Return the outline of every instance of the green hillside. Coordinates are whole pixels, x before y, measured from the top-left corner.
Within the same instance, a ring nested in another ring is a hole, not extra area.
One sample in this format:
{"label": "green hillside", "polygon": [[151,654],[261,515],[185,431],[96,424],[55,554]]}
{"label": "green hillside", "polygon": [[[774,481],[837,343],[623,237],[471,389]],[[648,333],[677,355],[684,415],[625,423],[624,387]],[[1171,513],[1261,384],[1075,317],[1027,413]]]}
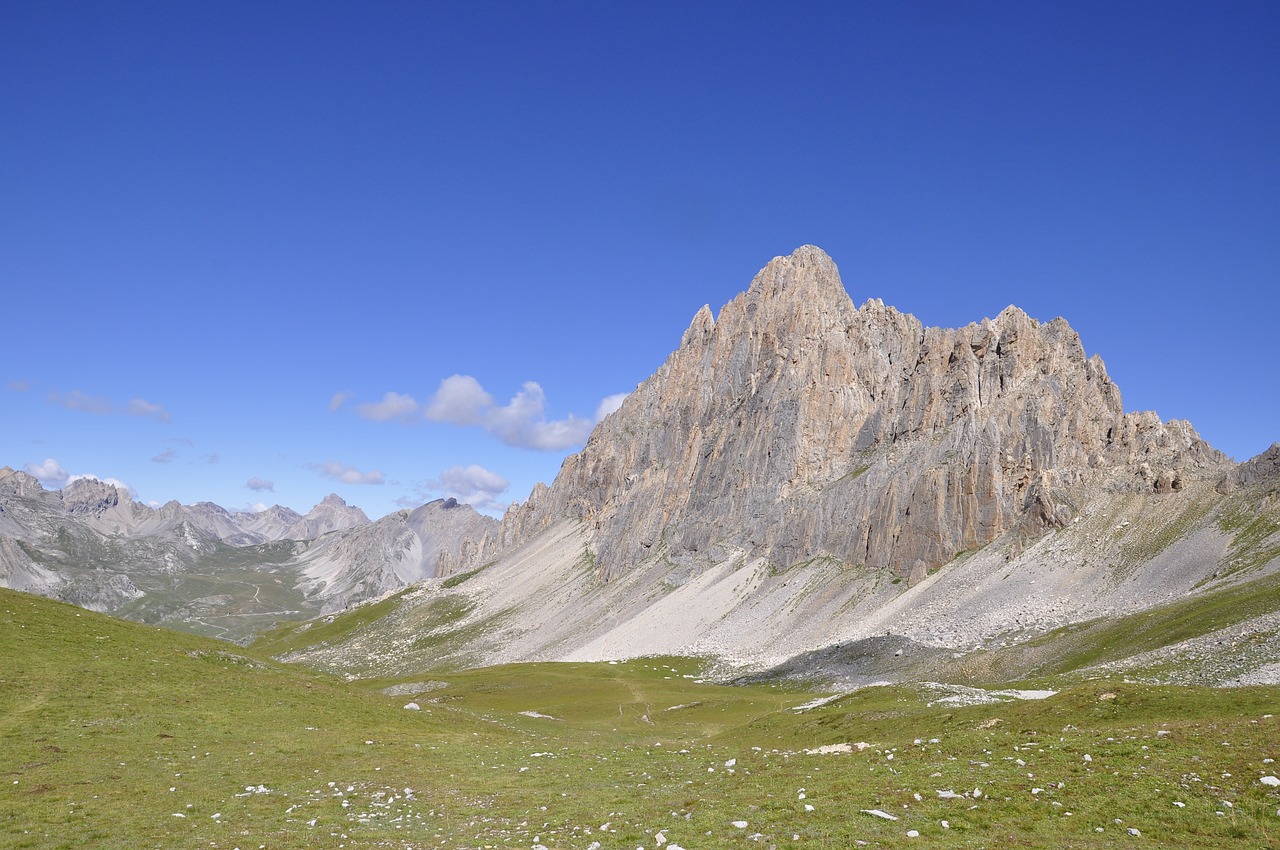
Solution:
{"label": "green hillside", "polygon": [[[1280,689],[1155,688],[1108,680],[1087,681],[1046,700],[961,705],[981,693],[921,688],[873,688],[802,711],[793,710],[815,696],[772,686],[730,687],[699,683],[697,660],[655,658],[617,664],[533,664],[438,674],[434,679],[349,681],[273,662],[230,644],[100,616],[46,599],[0,590],[0,847],[205,848],[391,847],[396,848],[657,848],[659,832],[669,847],[902,847],[911,830],[919,847],[1112,847],[1140,838],[1168,846],[1269,847],[1280,841],[1280,789],[1264,784],[1280,757]],[[805,751],[842,743],[851,752],[819,754]],[[899,820],[863,813],[874,808]]]}

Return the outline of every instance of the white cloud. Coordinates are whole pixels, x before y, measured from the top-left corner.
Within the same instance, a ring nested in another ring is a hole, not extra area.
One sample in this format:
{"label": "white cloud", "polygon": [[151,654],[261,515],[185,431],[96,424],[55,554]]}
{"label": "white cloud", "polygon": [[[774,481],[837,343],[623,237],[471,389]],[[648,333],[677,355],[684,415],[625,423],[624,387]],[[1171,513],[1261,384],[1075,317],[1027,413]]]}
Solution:
{"label": "white cloud", "polygon": [[156,456],[152,457],[150,461],[161,464],[168,464],[175,458],[177,453],[174,449],[170,448],[166,449]]}
{"label": "white cloud", "polygon": [[443,380],[440,386],[425,407],[424,413],[427,419],[459,425],[481,425],[494,405],[494,398],[484,390],[474,377],[462,375],[453,375]]}
{"label": "white cloud", "polygon": [[[519,392],[504,406],[496,405],[492,396],[472,376],[454,375],[442,381],[436,392],[424,406],[424,414],[427,419],[459,425],[478,425],[508,445],[545,451],[558,451],[584,444],[594,425],[594,421],[572,414],[560,419],[546,419],[546,394],[537,382],[526,381]],[[601,403],[601,410],[620,401],[617,397],[612,396]]]}
{"label": "white cloud", "polygon": [[26,472],[39,480],[43,486],[53,489],[59,489],[66,485],[70,479],[69,473],[55,459],[49,458],[40,464],[27,463],[25,467]]}
{"label": "white cloud", "polygon": [[333,461],[327,461],[321,464],[308,464],[310,468],[329,478],[348,484],[363,484],[380,485],[386,483],[385,475],[381,471],[375,470],[363,472],[353,466]]}
{"label": "white cloud", "polygon": [[404,395],[388,391],[380,402],[357,405],[356,411],[361,417],[375,421],[383,422],[394,420],[404,422],[410,422],[419,411],[420,407],[417,401],[409,395]]}
{"label": "white cloud", "polygon": [[596,423],[602,421],[605,417],[619,409],[630,393],[619,393],[608,396],[601,401],[597,408],[594,419]]}
{"label": "white cloud", "polygon": [[466,466],[454,466],[442,471],[439,478],[429,483],[431,487],[446,496],[452,496],[460,501],[472,504],[478,499],[489,500],[505,491],[510,483],[507,479],[477,464],[473,464]]}
{"label": "white cloud", "polygon": [[208,464],[217,464],[220,459],[219,455],[216,453],[207,453],[201,456],[202,461]]}
{"label": "white cloud", "polygon": [[246,488],[256,491],[269,491],[274,492],[274,482],[256,477],[251,477],[245,484]]}
{"label": "white cloud", "polygon": [[342,407],[346,402],[352,398],[354,394],[350,392],[342,391],[334,394],[331,398],[328,404],[328,410],[332,412],[336,411]]}
{"label": "white cloud", "polygon": [[13,379],[8,382],[8,388],[13,391],[20,392],[26,392],[30,390],[31,386],[28,381],[20,379]]}
{"label": "white cloud", "polygon": [[250,506],[250,510],[255,513],[260,513],[264,511],[268,510],[269,506],[261,502],[259,502]]}

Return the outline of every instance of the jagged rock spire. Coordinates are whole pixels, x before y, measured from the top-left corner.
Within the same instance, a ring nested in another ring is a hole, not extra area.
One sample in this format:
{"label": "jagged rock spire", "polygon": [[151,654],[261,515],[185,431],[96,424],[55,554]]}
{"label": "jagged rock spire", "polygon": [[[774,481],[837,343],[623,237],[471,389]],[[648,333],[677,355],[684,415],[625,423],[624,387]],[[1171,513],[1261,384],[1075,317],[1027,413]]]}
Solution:
{"label": "jagged rock spire", "polygon": [[1175,489],[1180,476],[1227,462],[1184,422],[1163,423],[1153,414],[1126,414],[1099,357],[1087,358],[1078,335],[1063,318],[1042,324],[1015,307],[961,329],[923,328],[917,319],[873,299],[855,308],[829,255],[806,245],[789,256],[775,258],[712,320],[709,308],[699,309],[675,353],[629,397],[625,410],[601,423],[583,451],[567,459],[552,487],[507,516],[502,539],[516,543],[565,515],[591,522],[598,567],[607,578],[655,556],[695,565],[713,563],[736,551],[783,567],[817,557],[917,574],[1015,528],[1031,533],[1069,520],[1078,488],[1103,481],[1137,489]]}

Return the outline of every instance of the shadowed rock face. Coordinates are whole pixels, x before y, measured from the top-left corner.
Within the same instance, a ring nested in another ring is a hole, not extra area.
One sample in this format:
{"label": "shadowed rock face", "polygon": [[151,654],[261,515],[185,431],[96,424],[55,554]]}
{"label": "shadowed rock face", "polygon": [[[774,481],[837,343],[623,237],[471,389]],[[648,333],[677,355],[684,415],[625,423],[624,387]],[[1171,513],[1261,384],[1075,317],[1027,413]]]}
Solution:
{"label": "shadowed rock face", "polygon": [[925,328],[914,318],[872,299],[857,309],[843,287],[833,261],[818,248],[807,246],[770,262],[714,320],[707,306],[698,311],[675,353],[599,426],[582,452],[567,458],[555,482],[508,512],[496,548],[518,543],[566,516],[589,522],[598,572],[609,579],[656,555],[697,568],[741,552],[784,568],[819,557],[891,570],[913,578],[1013,529],[1031,536],[1070,520],[1085,489],[1098,486],[1172,493],[1190,476],[1221,475],[1231,464],[1182,421],[1161,422],[1154,413],[1127,414],[1100,358],[1086,358],[1079,337],[1061,317],[1043,325],[1012,306],[990,319],[958,329]]}

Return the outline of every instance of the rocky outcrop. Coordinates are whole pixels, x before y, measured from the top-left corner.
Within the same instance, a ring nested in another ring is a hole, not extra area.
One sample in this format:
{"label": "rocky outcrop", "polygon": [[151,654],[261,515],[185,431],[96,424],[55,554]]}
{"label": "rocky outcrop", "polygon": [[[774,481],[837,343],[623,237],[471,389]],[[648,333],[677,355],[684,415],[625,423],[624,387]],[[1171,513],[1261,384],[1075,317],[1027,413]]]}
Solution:
{"label": "rocky outcrop", "polygon": [[1273,444],[1268,450],[1237,466],[1224,475],[1217,488],[1220,493],[1230,494],[1241,488],[1262,488],[1269,492],[1280,492],[1280,442]]}
{"label": "rocky outcrop", "polygon": [[567,517],[587,524],[598,573],[612,579],[654,557],[697,570],[739,554],[763,558],[779,570],[818,558],[885,569],[913,579],[1010,531],[1028,538],[1070,521],[1085,493],[1097,487],[1160,493],[1180,490],[1188,476],[1222,475],[1231,463],[1181,421],[1162,422],[1154,413],[1127,414],[1099,356],[1086,357],[1081,340],[1064,319],[1040,323],[1015,307],[960,329],[924,328],[917,319],[873,299],[855,308],[829,256],[808,245],[772,261],[714,319],[708,307],[700,309],[669,359],[597,427],[585,448],[565,461],[553,485],[508,512],[493,548],[514,546]]}
{"label": "rocky outcrop", "polygon": [[64,511],[70,515],[92,516],[99,515],[120,506],[122,499],[126,505],[130,502],[129,495],[121,491],[114,485],[96,479],[82,478],[69,483],[62,489],[62,500]]}

